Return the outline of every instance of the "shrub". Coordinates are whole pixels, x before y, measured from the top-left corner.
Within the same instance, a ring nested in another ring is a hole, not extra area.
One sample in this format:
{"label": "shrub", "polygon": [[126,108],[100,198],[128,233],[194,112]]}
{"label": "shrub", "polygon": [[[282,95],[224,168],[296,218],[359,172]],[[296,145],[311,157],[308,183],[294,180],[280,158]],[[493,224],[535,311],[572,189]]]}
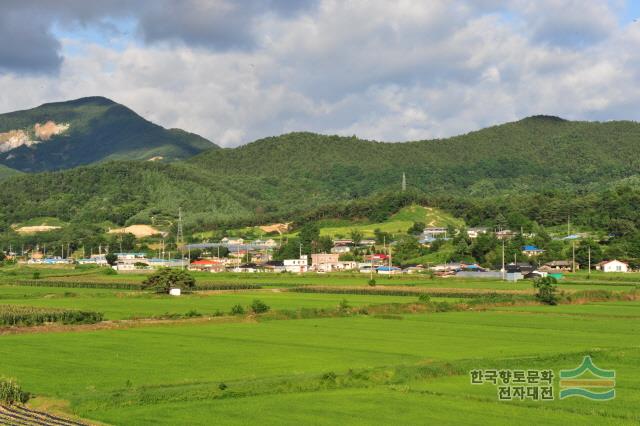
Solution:
{"label": "shrub", "polygon": [[420,294],[418,298],[420,302],[426,303],[430,303],[431,299],[429,295],[427,294]]}
{"label": "shrub", "polygon": [[196,284],[195,279],[186,271],[180,269],[162,268],[143,281],[143,286],[154,290],[160,293],[169,293],[170,289],[175,288],[179,288],[182,290],[190,290],[194,288]]}
{"label": "shrub", "polygon": [[557,289],[557,281],[555,278],[547,276],[534,280],[533,286],[537,291],[536,298],[541,302],[548,305],[557,305],[557,297],[556,293]]}
{"label": "shrub", "polygon": [[39,271],[34,271],[32,275],[32,279],[36,280],[40,279],[41,274],[40,273]]}
{"label": "shrub", "polygon": [[239,304],[235,304],[231,309],[231,314],[234,315],[241,315],[245,313],[245,311],[243,307]]}
{"label": "shrub", "polygon": [[20,386],[14,379],[0,378],[0,403],[11,405],[17,403],[25,404],[30,398],[30,394],[22,390]]}
{"label": "shrub", "polygon": [[262,301],[258,299],[256,299],[252,302],[251,307],[251,311],[252,309],[253,313],[258,314],[267,312],[270,308],[267,304]]}
{"label": "shrub", "polygon": [[219,390],[223,391],[227,389],[229,387],[224,383],[220,383],[218,386]]}
{"label": "shrub", "polygon": [[375,287],[376,285],[376,281],[375,279],[372,279],[368,280],[368,285],[372,287]]}
{"label": "shrub", "polygon": [[338,309],[341,311],[345,311],[349,309],[351,307],[346,299],[343,299],[338,306]]}

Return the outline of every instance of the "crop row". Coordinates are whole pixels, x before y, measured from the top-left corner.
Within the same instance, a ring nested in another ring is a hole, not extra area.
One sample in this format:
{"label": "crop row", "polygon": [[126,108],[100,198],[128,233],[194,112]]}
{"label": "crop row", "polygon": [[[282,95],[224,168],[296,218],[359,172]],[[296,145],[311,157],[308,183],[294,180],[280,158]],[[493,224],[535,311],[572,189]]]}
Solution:
{"label": "crop row", "polygon": [[445,291],[431,290],[395,289],[389,288],[362,287],[358,288],[354,287],[332,287],[306,286],[304,287],[296,287],[288,290],[293,292],[306,293],[344,294],[367,295],[402,296],[413,296],[428,295],[432,297],[472,298],[492,296],[497,293],[482,292],[459,291],[455,289]]}
{"label": "crop row", "polygon": [[[143,290],[144,286],[140,283],[112,282],[114,283],[102,282],[78,281],[32,280],[17,280],[14,284],[22,286],[45,287],[76,288],[114,289],[129,290]],[[193,290],[197,291],[208,290],[223,290],[246,289],[259,289],[263,286],[256,284],[217,283],[200,283]]]}
{"label": "crop row", "polygon": [[103,320],[103,314],[98,312],[90,311],[69,310],[10,305],[0,305],[0,326],[27,326],[58,322],[65,324],[91,324],[99,322]]}

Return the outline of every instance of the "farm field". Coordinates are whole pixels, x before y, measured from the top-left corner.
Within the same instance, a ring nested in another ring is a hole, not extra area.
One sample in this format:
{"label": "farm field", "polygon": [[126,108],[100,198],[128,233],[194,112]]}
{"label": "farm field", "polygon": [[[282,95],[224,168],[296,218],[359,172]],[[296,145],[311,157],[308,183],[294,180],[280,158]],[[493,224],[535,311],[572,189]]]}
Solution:
{"label": "farm field", "polygon": [[[209,424],[223,420],[226,424],[379,423],[513,424],[514,418],[531,419],[547,424],[636,424],[640,419],[638,411],[640,375],[635,367],[640,359],[640,323],[616,316],[625,311],[638,312],[640,303],[613,302],[551,307],[517,307],[480,312],[456,312],[394,316],[387,318],[370,316],[215,324],[191,324],[183,323],[116,330],[0,336],[0,374],[18,378],[25,388],[37,394],[34,405],[67,400],[62,406],[79,416],[114,424],[174,424],[187,417],[190,424]],[[472,368],[575,368],[586,353],[602,368],[617,370],[617,397],[613,402],[595,403],[575,398],[551,402],[497,402],[495,386],[470,386],[468,372]]]}
{"label": "farm field", "polygon": [[[328,286],[365,286],[370,276],[365,273],[337,273],[319,274],[315,273],[297,274],[280,274],[260,273],[252,274],[230,273],[210,273],[194,272],[192,274],[200,284],[249,284],[267,287],[289,287],[309,285]],[[17,280],[31,280],[34,272],[38,272],[41,280],[77,282],[117,283],[140,283],[147,278],[149,274],[126,274],[106,275],[103,269],[82,269],[31,267],[19,267],[0,270],[0,283],[11,283]],[[421,274],[388,277],[382,276],[375,277],[378,284],[386,286],[412,286],[430,288],[470,288],[504,290],[531,290],[531,280],[525,280],[514,283],[491,279],[446,277],[448,278],[431,277]],[[573,290],[589,290],[600,289],[614,291],[628,291],[640,286],[640,274],[635,273],[625,274],[593,274],[592,279],[586,279],[586,273],[567,274],[558,284],[560,289]]]}
{"label": "farm field", "polygon": [[[210,316],[216,313],[228,313],[234,305],[239,304],[246,309],[256,299],[260,299],[273,309],[335,308],[345,299],[351,307],[392,303],[406,303],[417,301],[417,297],[401,296],[318,294],[283,292],[269,290],[261,291],[215,292],[199,293],[177,297],[153,294],[146,292],[96,289],[12,286],[0,286],[0,304],[98,311],[104,313],[107,320],[116,320],[136,318],[146,318],[173,315],[197,314]],[[434,301],[444,301],[445,299],[433,298]],[[451,302],[457,299],[446,298]]]}

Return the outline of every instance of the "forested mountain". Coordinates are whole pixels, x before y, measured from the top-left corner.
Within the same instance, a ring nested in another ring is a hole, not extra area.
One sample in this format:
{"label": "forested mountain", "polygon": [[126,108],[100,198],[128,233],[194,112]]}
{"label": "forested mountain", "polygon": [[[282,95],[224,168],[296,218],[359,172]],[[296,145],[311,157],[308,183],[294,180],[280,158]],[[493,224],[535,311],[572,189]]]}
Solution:
{"label": "forested mountain", "polygon": [[[637,189],[640,175],[640,124],[632,122],[572,122],[553,117],[537,116],[447,139],[399,143],[379,143],[348,137],[326,136],[309,133],[294,133],[263,139],[235,149],[208,150],[187,160],[164,164],[153,162],[108,162],[65,171],[12,177],[4,180],[13,189],[0,193],[5,224],[19,222],[34,216],[52,216],[68,221],[108,221],[119,224],[149,221],[157,215],[175,216],[178,206],[182,206],[191,225],[205,227],[222,221],[240,223],[285,219],[295,216],[365,211],[361,206],[354,210],[343,204],[355,199],[365,202],[376,194],[398,192],[401,186],[402,173],[406,174],[408,188],[423,198],[467,219],[468,223],[490,222],[498,215],[529,218],[547,224],[563,223],[569,213],[574,217],[585,211],[584,220],[597,227],[610,220],[609,212],[619,212],[627,220],[640,222],[635,204],[640,209],[640,194]],[[623,209],[608,204],[617,200],[628,206]]]}
{"label": "forested mountain", "polygon": [[10,176],[14,176],[20,174],[22,174],[18,171],[10,168],[6,166],[0,164],[0,180]]}
{"label": "forested mountain", "polygon": [[32,109],[0,114],[0,163],[17,170],[31,172],[66,169],[100,161],[122,159],[165,161],[187,158],[208,149],[218,147],[209,141],[197,135],[177,129],[165,129],[146,120],[128,108],[103,97],[89,97],[70,101],[44,104]]}

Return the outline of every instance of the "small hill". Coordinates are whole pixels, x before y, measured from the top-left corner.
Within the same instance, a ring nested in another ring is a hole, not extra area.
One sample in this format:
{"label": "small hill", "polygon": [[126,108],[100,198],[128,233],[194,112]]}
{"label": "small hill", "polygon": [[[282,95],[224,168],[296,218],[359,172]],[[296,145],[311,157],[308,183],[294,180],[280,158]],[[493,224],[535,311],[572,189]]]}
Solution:
{"label": "small hill", "polygon": [[328,235],[332,237],[341,236],[348,238],[352,230],[358,230],[366,237],[374,237],[374,229],[379,229],[384,232],[395,234],[406,233],[409,228],[416,222],[421,222],[428,226],[446,227],[448,225],[453,225],[457,227],[463,225],[463,221],[457,219],[446,213],[434,208],[412,205],[402,209],[385,221],[377,223],[349,224],[345,224],[341,226],[325,226],[320,222],[320,229],[321,235]]}
{"label": "small hill", "polygon": [[154,158],[169,161],[184,159],[217,146],[200,136],[177,129],[166,129],[146,120],[127,107],[103,97],[89,97],[70,101],[44,104],[32,109],[0,114],[0,164],[26,172],[66,169],[101,161],[121,159],[132,160],[148,160]]}

